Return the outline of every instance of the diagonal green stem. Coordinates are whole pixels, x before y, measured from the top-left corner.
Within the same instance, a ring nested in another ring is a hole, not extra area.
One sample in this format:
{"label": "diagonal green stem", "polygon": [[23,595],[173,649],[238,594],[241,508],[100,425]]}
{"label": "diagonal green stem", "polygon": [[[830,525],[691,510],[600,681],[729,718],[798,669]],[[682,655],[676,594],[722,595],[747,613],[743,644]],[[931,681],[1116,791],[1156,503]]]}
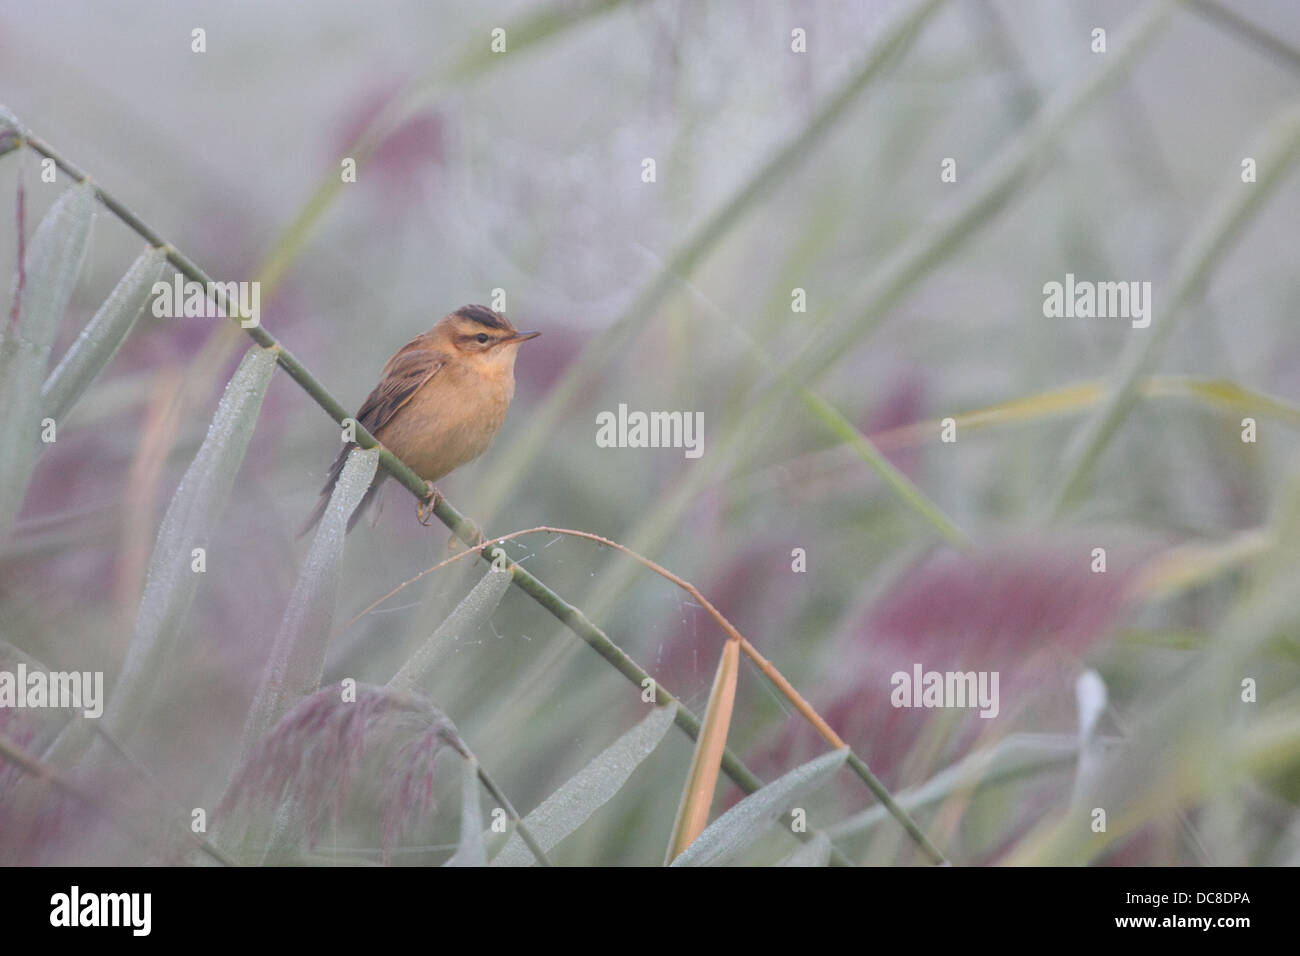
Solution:
{"label": "diagonal green stem", "polygon": [[[579,609],[560,597],[539,579],[517,564],[512,567],[512,582],[594,649],[638,688],[654,680]],[[339,425],[349,416],[346,410],[292,353],[262,326],[240,327],[262,347],[275,350],[278,363]],[[205,289],[215,289],[206,273],[100,186],[92,183],[97,199],[150,244],[165,250],[169,261],[189,279],[203,284]],[[935,864],[945,862],[944,857],[859,758],[849,762],[871,792],[883,801],[914,841]],[[364,426],[356,422],[356,441],[362,448],[379,448],[380,465],[420,500],[428,500],[427,484],[391,451],[379,444]],[[483,543],[478,527],[440,496],[431,510],[467,546],[476,548],[487,561],[493,559],[494,542]],[[764,785],[728,747],[721,761],[723,772],[748,795]],[[656,682],[658,704],[678,703],[675,723],[695,741],[700,733],[700,719]],[[89,178],[44,141],[24,131],[24,141],[39,153],[51,159],[77,182],[89,182]],[[837,854],[837,862],[844,862],[842,855]]]}

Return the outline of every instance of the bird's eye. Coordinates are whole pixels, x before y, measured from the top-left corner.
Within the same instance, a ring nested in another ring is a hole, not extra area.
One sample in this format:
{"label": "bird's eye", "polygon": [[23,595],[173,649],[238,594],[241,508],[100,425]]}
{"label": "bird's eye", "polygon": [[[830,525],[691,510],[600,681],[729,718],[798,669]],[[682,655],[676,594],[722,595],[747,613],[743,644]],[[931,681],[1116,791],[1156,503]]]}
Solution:
{"label": "bird's eye", "polygon": [[478,333],[476,337],[477,342],[481,344],[486,344],[489,340],[489,336],[485,333]]}

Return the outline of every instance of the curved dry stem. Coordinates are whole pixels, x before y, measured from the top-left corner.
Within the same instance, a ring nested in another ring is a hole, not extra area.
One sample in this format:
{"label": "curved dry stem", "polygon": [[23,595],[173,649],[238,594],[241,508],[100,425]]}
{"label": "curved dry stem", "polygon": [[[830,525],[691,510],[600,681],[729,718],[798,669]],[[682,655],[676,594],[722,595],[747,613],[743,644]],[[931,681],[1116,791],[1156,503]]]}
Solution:
{"label": "curved dry stem", "polygon": [[[551,526],[537,526],[493,538],[487,545],[500,544],[529,534],[550,533],[586,539],[618,551],[632,558],[690,594],[724,631],[730,639],[735,640],[746,654],[833,748],[838,749],[847,746],[841,738],[780,673],[693,584],[654,561],[613,540],[594,533]],[[349,626],[408,586],[417,582],[430,573],[468,556],[478,556],[478,551],[464,551],[427,568],[368,605],[349,622]]]}

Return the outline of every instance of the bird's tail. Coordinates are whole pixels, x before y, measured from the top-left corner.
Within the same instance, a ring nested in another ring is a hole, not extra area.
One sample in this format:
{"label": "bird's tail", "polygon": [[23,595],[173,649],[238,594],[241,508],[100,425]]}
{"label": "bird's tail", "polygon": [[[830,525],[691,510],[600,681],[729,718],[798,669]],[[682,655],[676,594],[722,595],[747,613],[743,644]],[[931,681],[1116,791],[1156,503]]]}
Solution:
{"label": "bird's tail", "polygon": [[[297,533],[298,538],[303,537],[317,525],[322,518],[327,508],[334,489],[342,472],[348,456],[354,445],[350,444],[343,449],[330,467],[327,479],[321,491],[318,501],[306,520]],[[374,479],[349,519],[346,530],[350,532],[380,489],[386,473],[380,472]]]}

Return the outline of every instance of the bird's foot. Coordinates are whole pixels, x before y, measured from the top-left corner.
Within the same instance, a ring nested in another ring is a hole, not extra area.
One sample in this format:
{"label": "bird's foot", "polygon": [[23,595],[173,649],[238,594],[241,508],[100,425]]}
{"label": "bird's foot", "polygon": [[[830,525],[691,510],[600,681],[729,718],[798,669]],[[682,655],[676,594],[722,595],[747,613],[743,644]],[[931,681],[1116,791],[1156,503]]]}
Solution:
{"label": "bird's foot", "polygon": [[428,527],[430,523],[437,505],[444,497],[431,481],[426,481],[428,493],[423,499],[419,499],[416,504],[417,518],[421,525]]}

